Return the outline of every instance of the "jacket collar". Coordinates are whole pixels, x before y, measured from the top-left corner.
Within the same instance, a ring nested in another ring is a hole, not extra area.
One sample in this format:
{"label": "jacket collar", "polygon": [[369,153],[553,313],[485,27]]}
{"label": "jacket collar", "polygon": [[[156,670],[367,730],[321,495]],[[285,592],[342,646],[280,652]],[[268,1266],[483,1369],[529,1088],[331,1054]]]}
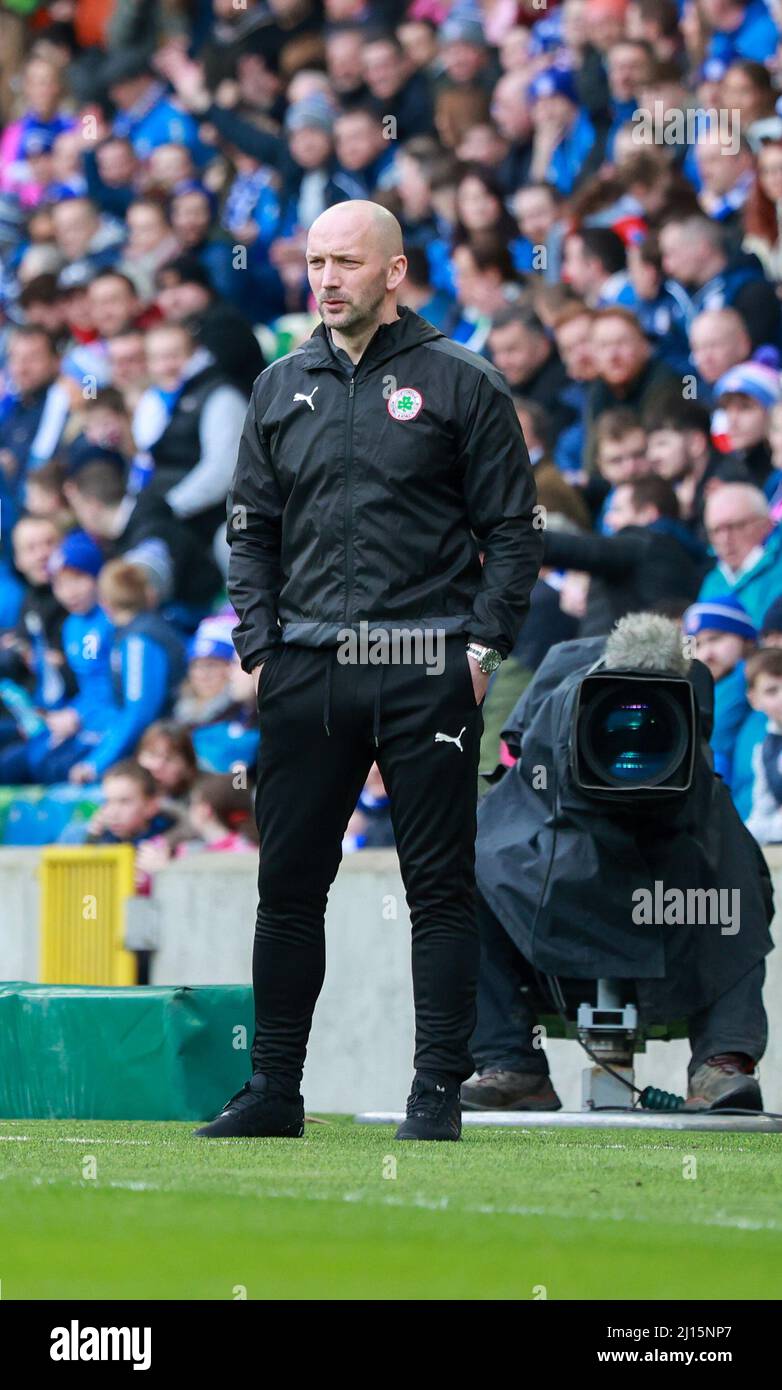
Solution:
{"label": "jacket collar", "polygon": [[[379,325],[357,365],[357,369],[381,364],[402,351],[445,336],[408,307],[400,305],[398,309],[399,317],[391,323]],[[325,368],[338,369],[339,365],[331,346],[325,325],[321,322],[303,346],[304,364],[306,370]]]}

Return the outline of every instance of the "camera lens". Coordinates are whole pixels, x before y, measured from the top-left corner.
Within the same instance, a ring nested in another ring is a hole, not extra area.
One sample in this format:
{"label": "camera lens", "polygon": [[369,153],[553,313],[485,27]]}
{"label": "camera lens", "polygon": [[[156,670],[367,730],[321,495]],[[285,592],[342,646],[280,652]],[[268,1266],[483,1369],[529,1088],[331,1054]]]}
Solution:
{"label": "camera lens", "polygon": [[665,690],[648,685],[635,687],[623,684],[608,689],[593,702],[586,713],[581,733],[581,746],[586,761],[599,780],[610,786],[625,787],[662,784],[677,771],[688,748],[687,724],[681,707]]}

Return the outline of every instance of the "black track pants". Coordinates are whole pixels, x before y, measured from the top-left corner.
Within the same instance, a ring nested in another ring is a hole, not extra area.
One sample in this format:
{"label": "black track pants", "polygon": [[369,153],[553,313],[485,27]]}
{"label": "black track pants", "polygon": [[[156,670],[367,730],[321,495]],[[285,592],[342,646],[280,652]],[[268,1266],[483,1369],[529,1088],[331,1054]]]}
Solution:
{"label": "black track pants", "polygon": [[415,1070],[461,1083],[474,1070],[468,1044],[474,1027],[479,948],[475,916],[474,859],[477,766],[483,718],[474,696],[464,636],[442,638],[442,673],[427,674],[427,664],[342,664],[337,649],[285,645],[272,654],[261,672],[258,700],[261,735],[255,812],[260,836],[259,899],[253,959],[256,1032],[252,1052],[253,1069],[291,1088],[300,1082],[312,1017],[325,972],[324,919],[328,892],[342,858],[341,840],[372,762],[377,761],[387,790],[412,926],[412,967],[416,1022]]}

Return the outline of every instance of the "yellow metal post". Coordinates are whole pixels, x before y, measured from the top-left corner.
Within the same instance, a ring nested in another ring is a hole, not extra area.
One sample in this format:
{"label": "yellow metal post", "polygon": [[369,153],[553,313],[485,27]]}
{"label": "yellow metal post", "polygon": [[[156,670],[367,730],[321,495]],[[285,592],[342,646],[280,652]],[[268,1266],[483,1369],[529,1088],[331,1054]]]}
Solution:
{"label": "yellow metal post", "polygon": [[123,946],[126,899],[134,894],[135,851],[132,845],[104,846],[47,846],[41,852],[41,982],[117,986],[135,984],[137,977],[135,956]]}

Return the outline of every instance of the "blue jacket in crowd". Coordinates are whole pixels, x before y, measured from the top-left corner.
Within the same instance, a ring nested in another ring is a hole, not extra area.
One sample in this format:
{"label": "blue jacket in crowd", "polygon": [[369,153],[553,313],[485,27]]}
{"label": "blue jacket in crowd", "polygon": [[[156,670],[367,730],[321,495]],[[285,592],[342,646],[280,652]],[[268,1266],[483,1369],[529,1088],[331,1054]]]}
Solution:
{"label": "blue jacket in crowd", "polygon": [[711,740],[715,769],[729,787],[735,804],[742,819],[746,819],[751,809],[753,777],[753,752],[757,743],[763,740],[766,724],[766,715],[752,709],[747,699],[744,661],[740,662],[731,672],[714,683],[714,725]]}
{"label": "blue jacket in crowd", "polygon": [[777,27],[764,0],[750,0],[740,25],[730,33],[718,30],[711,35],[706,54],[707,59],[719,59],[728,66],[737,60],[744,59],[764,63],[776,48],[779,37]]}
{"label": "blue jacket in crowd", "polygon": [[716,565],[705,577],[698,598],[698,602],[731,594],[740,600],[756,627],[760,627],[767,610],[775,599],[782,597],[782,527],[777,527],[769,536],[756,563],[734,582],[730,581],[720,566]]}
{"label": "blue jacket in crowd", "polygon": [[186,658],[184,646],[162,617],[153,611],[137,614],[126,626],[116,627],[110,657],[114,705],[110,726],[90,759],[99,777],[114,763],[131,753],[147,727],[168,711],[186,673]]}
{"label": "blue jacket in crowd", "polygon": [[61,640],[66,659],[78,685],[78,693],[68,704],[78,712],[83,728],[102,729],[108,726],[114,717],[113,702],[113,682],[110,659],[115,628],[105,613],[97,603],[87,615],[69,614],[63,623]]}

